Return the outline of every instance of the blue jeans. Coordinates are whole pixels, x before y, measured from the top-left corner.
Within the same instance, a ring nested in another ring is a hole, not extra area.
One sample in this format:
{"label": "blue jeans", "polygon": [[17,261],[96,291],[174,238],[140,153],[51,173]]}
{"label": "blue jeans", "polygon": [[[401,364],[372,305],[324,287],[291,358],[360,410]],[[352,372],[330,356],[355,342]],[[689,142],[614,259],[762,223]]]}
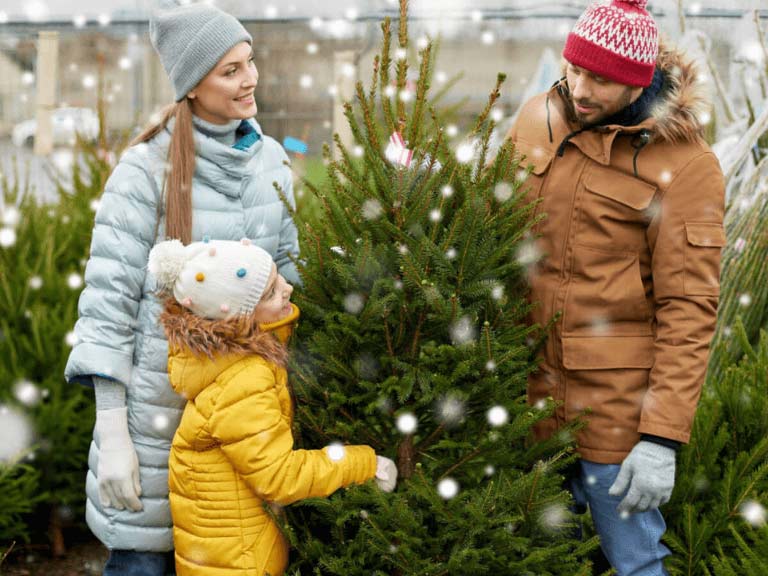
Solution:
{"label": "blue jeans", "polygon": [[128,550],[110,550],[109,557],[104,568],[103,576],[165,576],[175,574],[175,564],[173,551],[164,553]]}
{"label": "blue jeans", "polygon": [[609,496],[608,490],[617,477],[620,466],[615,464],[602,464],[581,460],[578,464],[577,473],[570,478],[570,488],[577,506],[589,506],[595,528],[599,536],[603,553],[620,576],[664,576],[668,574],[663,565],[663,558],[670,554],[669,549],[660,541],[666,529],[665,521],[658,509],[632,514],[623,519],[616,510],[624,495],[617,497]]}

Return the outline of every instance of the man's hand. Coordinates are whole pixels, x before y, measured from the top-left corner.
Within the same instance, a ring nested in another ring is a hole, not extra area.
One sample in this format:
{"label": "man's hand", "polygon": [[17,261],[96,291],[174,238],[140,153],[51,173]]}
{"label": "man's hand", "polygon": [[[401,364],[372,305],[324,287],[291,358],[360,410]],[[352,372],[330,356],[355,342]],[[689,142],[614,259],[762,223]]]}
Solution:
{"label": "man's hand", "polygon": [[657,508],[669,501],[674,487],[675,479],[675,450],[655,443],[643,440],[638,442],[623,462],[616,480],[609,490],[609,496],[620,496],[626,491],[626,495],[618,506],[618,511],[624,513],[644,512],[648,510]]}
{"label": "man's hand", "polygon": [[104,410],[97,410],[96,421],[96,431],[99,442],[98,481],[100,503],[105,507],[113,507],[119,510],[127,509],[140,512],[143,508],[140,498],[141,491],[138,459],[128,431],[127,407]]}

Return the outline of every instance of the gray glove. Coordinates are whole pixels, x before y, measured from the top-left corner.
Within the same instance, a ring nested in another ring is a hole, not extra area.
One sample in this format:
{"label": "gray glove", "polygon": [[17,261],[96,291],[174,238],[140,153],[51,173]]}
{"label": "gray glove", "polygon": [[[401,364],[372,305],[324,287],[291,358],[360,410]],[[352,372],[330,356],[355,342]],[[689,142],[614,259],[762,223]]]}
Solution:
{"label": "gray glove", "polygon": [[133,511],[140,511],[143,507],[140,499],[141,491],[138,459],[128,430],[127,409],[123,407],[106,410],[96,410],[96,434],[98,438],[99,456],[97,471],[100,503],[105,507],[113,507],[119,510],[127,509]]}
{"label": "gray glove", "polygon": [[644,440],[638,442],[622,463],[619,473],[614,483],[609,490],[609,496],[620,496],[627,490],[626,495],[620,503],[617,510],[621,513],[631,513],[648,511],[668,502],[673,491],[675,480],[675,450],[665,446]]}

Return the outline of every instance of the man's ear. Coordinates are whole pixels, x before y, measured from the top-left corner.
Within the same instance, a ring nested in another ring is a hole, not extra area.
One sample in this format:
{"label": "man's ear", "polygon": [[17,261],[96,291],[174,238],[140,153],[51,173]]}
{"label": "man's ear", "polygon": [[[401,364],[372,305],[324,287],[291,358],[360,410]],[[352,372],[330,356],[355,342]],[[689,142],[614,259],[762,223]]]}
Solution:
{"label": "man's ear", "polygon": [[196,93],[195,95],[194,91],[190,91],[187,95],[186,97],[191,100],[195,99],[196,97]]}

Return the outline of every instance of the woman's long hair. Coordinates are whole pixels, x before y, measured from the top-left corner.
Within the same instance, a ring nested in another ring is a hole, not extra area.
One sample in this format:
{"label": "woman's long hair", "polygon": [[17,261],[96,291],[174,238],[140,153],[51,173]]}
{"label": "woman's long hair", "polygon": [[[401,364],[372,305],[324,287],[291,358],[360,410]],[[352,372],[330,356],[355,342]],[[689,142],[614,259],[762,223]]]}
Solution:
{"label": "woman's long hair", "polygon": [[166,127],[171,118],[176,118],[168,152],[168,168],[164,184],[165,210],[166,219],[165,232],[167,238],[179,239],[185,245],[191,243],[192,229],[192,181],[195,168],[195,151],[191,108],[188,99],[185,98],[181,101],[168,106],[161,112],[160,119],[147,125],[139,135],[130,142],[129,146],[149,141]]}

